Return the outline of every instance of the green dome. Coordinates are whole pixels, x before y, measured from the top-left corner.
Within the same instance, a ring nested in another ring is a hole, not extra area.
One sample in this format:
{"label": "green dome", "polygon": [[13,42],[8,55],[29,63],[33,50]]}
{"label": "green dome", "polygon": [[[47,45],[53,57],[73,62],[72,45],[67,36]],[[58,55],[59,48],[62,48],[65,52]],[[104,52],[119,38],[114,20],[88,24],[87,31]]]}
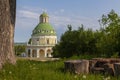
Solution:
{"label": "green dome", "polygon": [[53,28],[49,23],[39,23],[34,29],[32,35],[33,36],[42,36],[46,35],[47,36],[52,35],[56,35],[56,33]]}

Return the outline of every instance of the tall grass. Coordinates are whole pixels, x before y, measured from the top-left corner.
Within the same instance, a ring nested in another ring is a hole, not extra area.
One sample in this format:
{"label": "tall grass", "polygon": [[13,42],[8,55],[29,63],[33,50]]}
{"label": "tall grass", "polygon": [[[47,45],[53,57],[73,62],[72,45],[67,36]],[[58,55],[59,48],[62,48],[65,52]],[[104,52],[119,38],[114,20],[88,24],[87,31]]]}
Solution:
{"label": "tall grass", "polygon": [[[0,80],[104,80],[103,78],[105,77],[102,75],[96,75],[92,74],[86,75],[79,75],[71,74],[68,72],[64,72],[64,62],[62,59],[61,61],[47,62],[32,61],[28,60],[18,60],[16,65],[6,64],[0,72]],[[110,77],[110,80],[117,80],[115,77]],[[117,79],[119,80],[120,80],[120,79]]]}

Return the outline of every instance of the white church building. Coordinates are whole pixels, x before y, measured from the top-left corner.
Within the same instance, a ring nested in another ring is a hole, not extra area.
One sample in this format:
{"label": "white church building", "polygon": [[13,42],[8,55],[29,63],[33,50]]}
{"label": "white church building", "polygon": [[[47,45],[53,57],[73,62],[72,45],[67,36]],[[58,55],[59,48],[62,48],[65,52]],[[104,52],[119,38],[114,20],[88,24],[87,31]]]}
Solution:
{"label": "white church building", "polygon": [[49,17],[44,11],[40,16],[39,20],[40,20],[38,25],[36,26],[32,32],[31,38],[30,39],[26,47],[26,49],[27,57],[36,58],[53,57],[52,56],[51,52],[52,54],[52,49],[55,45],[56,43],[57,45],[57,38],[56,33],[53,27],[50,25],[49,21]]}

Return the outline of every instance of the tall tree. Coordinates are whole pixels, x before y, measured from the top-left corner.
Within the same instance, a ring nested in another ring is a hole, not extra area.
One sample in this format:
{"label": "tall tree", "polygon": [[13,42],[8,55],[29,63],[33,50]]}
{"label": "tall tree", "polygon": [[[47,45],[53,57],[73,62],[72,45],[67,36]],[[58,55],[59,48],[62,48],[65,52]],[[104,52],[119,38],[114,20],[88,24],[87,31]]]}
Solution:
{"label": "tall tree", "polygon": [[110,56],[114,54],[115,53],[120,53],[120,48],[119,50],[120,46],[120,18],[118,14],[113,10],[111,10],[111,12],[109,14],[105,15],[103,15],[101,20],[99,20],[99,21],[102,26],[103,28],[104,26],[104,36],[100,37],[102,38],[100,42],[102,44],[101,47],[102,48],[104,49],[100,51],[103,51],[109,55]]}
{"label": "tall tree", "polygon": [[15,21],[16,7],[16,0],[0,0],[0,67],[1,69],[3,65],[7,62],[14,64],[16,63],[15,57],[14,54],[14,35]]}
{"label": "tall tree", "polygon": [[72,26],[68,26],[68,29],[61,37],[59,44],[58,44],[53,48],[53,52],[55,56],[58,55],[56,56],[63,57],[70,57],[76,55],[78,56],[82,54],[92,54],[96,52],[96,44],[95,44],[97,40],[95,39],[94,32],[93,33],[92,29],[87,29],[89,30],[84,29],[84,26],[82,25],[77,29],[79,30],[72,30]]}

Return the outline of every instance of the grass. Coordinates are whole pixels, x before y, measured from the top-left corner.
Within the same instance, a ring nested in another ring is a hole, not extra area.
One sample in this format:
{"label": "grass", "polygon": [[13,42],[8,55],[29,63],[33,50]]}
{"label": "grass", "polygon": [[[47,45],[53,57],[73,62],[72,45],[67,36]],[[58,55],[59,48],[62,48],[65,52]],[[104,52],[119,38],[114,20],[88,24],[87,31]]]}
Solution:
{"label": "grass", "polygon": [[[102,78],[106,78],[102,75],[98,74],[96,76],[96,74],[80,75],[71,74],[68,72],[64,72],[64,62],[63,60],[59,61],[49,62],[41,62],[37,61],[23,60],[18,60],[16,65],[6,64],[0,72],[0,80],[106,80]],[[120,79],[118,79],[114,77],[107,77],[111,79],[108,80],[120,80]]]}

